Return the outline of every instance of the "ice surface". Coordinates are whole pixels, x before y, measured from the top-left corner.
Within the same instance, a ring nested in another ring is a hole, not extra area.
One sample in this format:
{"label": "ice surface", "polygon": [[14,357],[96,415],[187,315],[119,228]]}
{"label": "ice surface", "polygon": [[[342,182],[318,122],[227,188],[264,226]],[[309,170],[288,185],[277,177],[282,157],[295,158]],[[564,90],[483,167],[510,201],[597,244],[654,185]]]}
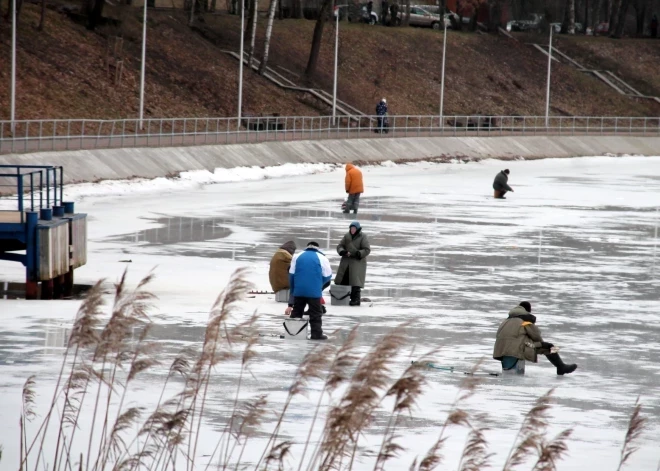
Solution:
{"label": "ice surface", "polygon": [[[655,469],[660,456],[657,446],[660,427],[659,335],[660,331],[660,263],[657,258],[657,226],[660,221],[660,158],[623,158],[601,157],[558,160],[398,165],[388,164],[364,168],[366,189],[358,216],[372,244],[365,295],[374,301],[359,308],[329,306],[323,324],[327,331],[339,330],[337,342],[356,323],[360,322],[360,350],[365,351],[389,329],[410,320],[408,353],[397,360],[397,373],[424,352],[441,346],[434,363],[468,369],[482,357],[484,370],[497,370],[499,365],[490,358],[495,330],[510,308],[525,299],[531,300],[543,334],[561,348],[563,359],[580,364],[576,374],[558,378],[545,358],[526,368],[526,376],[487,379],[469,403],[470,410],[488,413],[492,429],[487,435],[495,464],[501,467],[524,415],[539,395],[556,386],[557,403],[552,414],[552,433],[575,426],[568,457],[558,465],[560,470],[615,469],[633,403],[639,394],[650,425],[628,469]],[[88,265],[76,271],[76,282],[116,281],[127,265],[132,283],[154,268],[157,276],[151,288],[158,297],[154,334],[168,358],[186,345],[200,345],[209,308],[235,268],[250,265],[257,289],[268,290],[268,259],[280,244],[292,238],[301,246],[310,239],[318,240],[336,270],[339,259],[334,249],[352,218],[338,213],[343,195],[343,170],[328,166],[292,166],[275,173],[261,168],[189,174],[178,179],[84,185],[67,188],[64,195],[90,216]],[[20,387],[29,374],[36,374],[41,413],[50,397],[67,331],[77,308],[77,301],[32,302],[0,300],[0,423],[0,444],[5,445],[1,469],[16,469]],[[429,370],[430,385],[415,413],[400,426],[401,442],[409,449],[386,469],[404,469],[431,446],[454,398],[462,375]],[[267,392],[273,409],[283,402],[297,364],[311,345],[265,337],[242,388],[244,396]],[[225,423],[240,365],[232,362],[216,373],[198,457],[210,456]],[[308,396],[293,404],[281,434],[299,444],[306,436],[320,386],[312,382]],[[284,305],[258,294],[241,308],[245,317],[258,308],[262,333],[279,333]],[[157,370],[145,376],[135,388],[143,402],[156,403],[164,371]],[[510,183],[516,191],[502,201],[492,199],[491,179],[503,168],[511,168]],[[385,408],[359,445],[377,452],[389,414]],[[445,447],[445,466],[456,469],[466,431],[455,429]],[[21,280],[23,273],[19,265],[2,262],[2,280]],[[251,443],[250,460],[258,459],[264,439]],[[354,469],[373,469],[373,461],[361,460]],[[302,447],[295,445],[290,466]],[[274,427],[272,415],[264,429]]]}

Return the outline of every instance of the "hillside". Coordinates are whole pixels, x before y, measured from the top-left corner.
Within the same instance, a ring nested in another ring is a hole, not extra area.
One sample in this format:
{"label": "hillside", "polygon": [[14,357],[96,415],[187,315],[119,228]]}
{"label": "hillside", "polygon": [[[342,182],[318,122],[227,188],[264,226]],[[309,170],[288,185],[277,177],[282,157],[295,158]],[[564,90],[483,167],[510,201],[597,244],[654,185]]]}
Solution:
{"label": "hillside", "polygon": [[[17,118],[22,119],[78,117],[91,118],[136,117],[138,111],[141,25],[141,11],[130,9],[123,25],[124,45],[124,74],[121,84],[114,87],[104,64],[108,43],[118,34],[117,27],[105,26],[93,34],[64,14],[49,9],[45,32],[37,32],[38,6],[25,3],[19,31]],[[205,15],[193,31],[187,25],[187,14],[177,10],[149,10],[146,95],[146,116],[161,117],[206,116],[236,116],[238,61],[223,53],[222,48],[238,51],[239,23],[237,17],[224,14]],[[386,28],[341,22],[338,97],[371,114],[379,98],[387,96],[392,114],[438,114],[442,34],[431,30],[412,28]],[[540,115],[544,113],[546,57],[523,42],[496,36],[450,31],[447,50],[445,114],[471,114]],[[565,64],[555,64],[552,83],[552,113],[559,115],[583,115],[658,116],[660,106],[647,100],[639,102],[616,94],[603,84]],[[658,44],[641,47],[632,40],[614,41],[607,38],[561,38],[597,62],[615,61],[623,77],[629,74],[646,94],[659,89],[657,73],[637,64],[658,63]],[[304,94],[284,91],[246,69],[243,110],[247,113],[278,113],[282,115],[327,115],[329,110]],[[315,22],[303,20],[275,21],[271,51],[271,65],[291,77],[303,73]],[[332,91],[334,25],[327,24],[316,78],[311,84]],[[0,87],[0,119],[8,118],[9,66],[9,26],[1,21],[0,79],[5,86]],[[266,20],[261,16],[256,49],[260,57]],[[608,53],[601,58],[588,50],[591,44]],[[635,55],[621,53],[616,47],[635,47]]]}

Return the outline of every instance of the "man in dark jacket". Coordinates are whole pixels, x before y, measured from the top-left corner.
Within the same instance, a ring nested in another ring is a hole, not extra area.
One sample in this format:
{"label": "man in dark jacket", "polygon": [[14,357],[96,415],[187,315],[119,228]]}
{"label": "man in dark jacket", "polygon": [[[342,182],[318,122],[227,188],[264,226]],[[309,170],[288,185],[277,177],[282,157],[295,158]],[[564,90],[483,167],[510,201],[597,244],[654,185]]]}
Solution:
{"label": "man in dark jacket", "polygon": [[577,369],[577,364],[564,364],[553,344],[544,341],[538,328],[535,324],[536,318],[531,312],[531,304],[525,300],[518,306],[511,310],[507,319],[502,322],[498,329],[493,354],[494,359],[501,361],[503,370],[509,370],[515,368],[518,360],[525,360],[536,363],[538,354],[546,355],[549,361],[556,367],[558,376],[571,373]]}
{"label": "man in dark jacket", "polygon": [[289,272],[289,280],[293,303],[291,318],[303,318],[305,306],[309,306],[309,314],[312,340],[326,340],[327,336],[323,334],[322,325],[322,309],[320,300],[323,289],[329,285],[332,277],[332,271],[329,261],[319,249],[319,244],[313,241],[308,243],[307,248],[301,253],[296,254],[293,258]]}
{"label": "man in dark jacket", "polygon": [[382,0],[381,3],[381,21],[384,27],[387,23],[388,9],[388,1],[384,0]]}
{"label": "man in dark jacket", "polygon": [[513,192],[514,191],[508,184],[508,176],[510,173],[510,169],[505,169],[497,174],[494,180],[493,185],[494,193],[494,197],[500,199],[505,199],[505,194],[509,191]]}
{"label": "man in dark jacket", "polygon": [[381,133],[381,132],[388,133],[387,124],[387,118],[386,116],[388,112],[387,102],[385,98],[382,98],[380,102],[376,105],[376,110],[378,125],[376,132]]}
{"label": "man in dark jacket", "polygon": [[367,236],[362,231],[360,223],[356,221],[349,226],[349,232],[345,234],[341,241],[337,247],[337,252],[342,258],[335,279],[335,283],[339,285],[351,286],[351,295],[350,306],[360,306],[361,302],[361,290],[364,286],[366,277],[367,263],[366,259],[369,255],[371,251],[369,242]]}

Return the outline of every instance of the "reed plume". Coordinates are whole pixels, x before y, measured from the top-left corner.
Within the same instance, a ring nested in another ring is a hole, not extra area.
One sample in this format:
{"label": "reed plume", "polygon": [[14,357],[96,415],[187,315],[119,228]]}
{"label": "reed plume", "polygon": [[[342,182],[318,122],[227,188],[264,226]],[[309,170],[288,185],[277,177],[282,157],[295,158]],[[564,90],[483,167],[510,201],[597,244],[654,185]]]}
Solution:
{"label": "reed plume", "polygon": [[646,426],[647,419],[641,415],[641,409],[642,405],[638,396],[630,418],[626,434],[622,448],[618,467],[617,471],[621,470],[631,456],[637,451],[639,447],[637,443]]}

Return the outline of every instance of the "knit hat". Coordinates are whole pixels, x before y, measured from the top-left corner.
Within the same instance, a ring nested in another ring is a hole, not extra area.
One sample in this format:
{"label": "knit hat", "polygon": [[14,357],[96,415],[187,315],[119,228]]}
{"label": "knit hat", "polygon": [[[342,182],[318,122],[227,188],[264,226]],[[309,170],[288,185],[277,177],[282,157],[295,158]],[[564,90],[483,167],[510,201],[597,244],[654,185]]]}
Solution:
{"label": "knit hat", "polygon": [[506,169],[505,168],[504,173],[508,175],[510,174],[510,170],[509,169]]}
{"label": "knit hat", "polygon": [[279,248],[285,250],[291,254],[292,255],[294,254],[297,248],[297,247],[294,241],[288,241]]}
{"label": "knit hat", "polygon": [[528,313],[531,313],[532,310],[531,305],[528,301],[524,301],[520,303],[519,306],[523,307]]}
{"label": "knit hat", "polygon": [[314,241],[310,241],[307,245],[307,247],[312,247],[319,248],[319,244],[318,243]]}

